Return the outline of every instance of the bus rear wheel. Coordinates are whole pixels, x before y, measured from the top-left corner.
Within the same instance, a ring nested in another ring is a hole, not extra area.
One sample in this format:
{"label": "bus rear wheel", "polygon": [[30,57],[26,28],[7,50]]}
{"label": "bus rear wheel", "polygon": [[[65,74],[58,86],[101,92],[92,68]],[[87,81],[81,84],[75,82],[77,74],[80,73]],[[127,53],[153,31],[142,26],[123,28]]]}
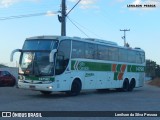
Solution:
{"label": "bus rear wheel", "polygon": [[134,89],[136,84],[135,79],[131,79],[129,86],[128,91],[133,91],[133,89]]}
{"label": "bus rear wheel", "polygon": [[71,96],[75,96],[79,95],[79,94],[81,90],[82,85],[80,80],[79,79],[75,79],[72,84],[71,89],[71,90],[66,92],[67,95]]}

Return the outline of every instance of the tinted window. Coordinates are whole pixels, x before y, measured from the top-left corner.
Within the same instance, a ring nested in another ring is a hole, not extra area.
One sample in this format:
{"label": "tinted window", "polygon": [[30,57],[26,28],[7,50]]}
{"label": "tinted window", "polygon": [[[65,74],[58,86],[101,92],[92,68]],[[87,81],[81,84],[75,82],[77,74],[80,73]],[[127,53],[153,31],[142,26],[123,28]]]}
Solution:
{"label": "tinted window", "polygon": [[136,57],[137,64],[138,63],[144,63],[145,61],[145,56],[144,52],[137,52]]}
{"label": "tinted window", "polygon": [[137,52],[136,57],[136,62],[138,63],[142,63],[141,55],[140,52]]}
{"label": "tinted window", "polygon": [[97,49],[95,44],[90,43],[86,43],[85,48],[85,58],[90,59],[96,59],[97,57]]}
{"label": "tinted window", "polygon": [[118,61],[118,48],[110,47],[109,48],[109,60],[114,61]]}
{"label": "tinted window", "polygon": [[84,50],[85,46],[84,48],[85,44],[84,42],[74,41],[72,43],[72,58],[84,58],[85,56],[85,48]]}
{"label": "tinted window", "polygon": [[142,59],[142,63],[146,62],[145,61],[145,53],[143,52],[141,53]]}
{"label": "tinted window", "polygon": [[49,50],[53,49],[57,47],[57,41],[47,40],[26,40],[23,47],[24,50]]}
{"label": "tinted window", "polygon": [[10,76],[11,74],[7,71],[0,71],[0,76]]}
{"label": "tinted window", "polygon": [[128,53],[126,49],[119,49],[119,61],[122,62],[127,62],[127,61],[128,57],[127,59],[128,54],[126,53]]}
{"label": "tinted window", "polygon": [[98,54],[98,59],[103,60],[108,60],[108,47],[107,46],[99,45],[98,46],[98,52],[97,56]]}
{"label": "tinted window", "polygon": [[64,72],[68,65],[70,57],[71,42],[70,40],[65,40],[61,42],[59,46],[56,58],[56,75],[58,75]]}
{"label": "tinted window", "polygon": [[4,71],[5,75],[10,76],[11,75],[8,71]]}
{"label": "tinted window", "polygon": [[128,53],[128,62],[136,63],[136,51],[133,51],[129,50]]}
{"label": "tinted window", "polygon": [[90,43],[81,42],[77,41],[73,41],[72,44],[72,58],[81,58],[92,59],[96,59],[97,57],[97,46],[96,48],[97,45]]}

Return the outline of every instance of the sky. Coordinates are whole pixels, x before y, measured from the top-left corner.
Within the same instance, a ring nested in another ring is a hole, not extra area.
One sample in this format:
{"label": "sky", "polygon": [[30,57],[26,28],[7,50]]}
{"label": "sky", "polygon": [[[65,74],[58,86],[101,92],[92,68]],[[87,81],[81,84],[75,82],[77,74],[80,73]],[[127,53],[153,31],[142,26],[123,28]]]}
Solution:
{"label": "sky", "polygon": [[[118,43],[118,45],[123,46],[124,42],[122,38],[124,33],[119,29],[130,29],[130,31],[126,32],[126,39],[132,48],[139,47],[145,51],[146,55],[146,59],[150,59],[154,61],[158,64],[160,64],[160,56],[159,52],[160,46],[160,0],[82,0],[69,14],[67,20],[67,36],[73,37],[74,36],[85,38],[89,37],[92,38],[97,38],[112,41]],[[43,35],[61,35],[61,25],[56,16],[61,14],[57,11],[61,11],[61,0],[0,0],[0,63],[10,66],[15,66],[18,61],[18,55],[17,53],[14,62],[10,62],[10,55],[13,50],[19,48],[21,49],[25,39],[29,37]],[[4,19],[13,16],[27,15],[39,13],[45,13],[40,16],[29,17],[14,19]],[[66,0],[67,8],[67,12],[76,4],[78,0]],[[142,7],[129,7],[129,5],[142,5]],[[144,7],[144,5],[153,5],[153,7]]]}

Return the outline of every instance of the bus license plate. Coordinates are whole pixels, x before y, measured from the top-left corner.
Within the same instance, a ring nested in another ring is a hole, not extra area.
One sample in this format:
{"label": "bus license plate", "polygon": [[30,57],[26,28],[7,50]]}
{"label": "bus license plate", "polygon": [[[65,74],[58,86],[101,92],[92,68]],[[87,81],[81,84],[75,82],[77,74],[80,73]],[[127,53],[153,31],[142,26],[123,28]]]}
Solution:
{"label": "bus license plate", "polygon": [[35,89],[36,87],[32,85],[28,87],[31,89]]}

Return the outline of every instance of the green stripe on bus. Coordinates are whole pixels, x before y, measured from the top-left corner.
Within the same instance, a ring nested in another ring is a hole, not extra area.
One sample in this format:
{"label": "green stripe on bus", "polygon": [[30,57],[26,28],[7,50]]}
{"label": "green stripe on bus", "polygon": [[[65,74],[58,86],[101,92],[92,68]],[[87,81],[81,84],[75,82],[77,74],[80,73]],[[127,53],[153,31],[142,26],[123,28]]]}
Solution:
{"label": "green stripe on bus", "polygon": [[121,68],[122,64],[118,64],[117,67],[117,72],[120,72],[121,70]]}
{"label": "green stripe on bus", "polygon": [[71,70],[79,70],[83,71],[83,70],[98,71],[111,71],[111,66],[112,68],[111,64],[105,63],[90,62],[82,61],[72,61],[71,64]]}
{"label": "green stripe on bus", "polygon": [[118,80],[118,74],[120,73],[116,72],[114,74],[114,80]]}
{"label": "green stripe on bus", "polygon": [[132,65],[128,65],[127,68],[127,72],[145,72],[145,67],[143,66]]}
{"label": "green stripe on bus", "polygon": [[[71,70],[75,70],[86,71],[112,71],[112,67],[113,67],[112,65],[116,63],[110,64],[112,63],[102,63],[96,62],[80,61],[72,60],[71,63]],[[132,65],[127,65],[127,66],[124,70],[124,71],[121,71],[122,66],[126,64],[117,64],[116,71],[114,72],[125,72],[125,69],[127,68],[127,72],[145,72],[145,68],[144,66]]]}

